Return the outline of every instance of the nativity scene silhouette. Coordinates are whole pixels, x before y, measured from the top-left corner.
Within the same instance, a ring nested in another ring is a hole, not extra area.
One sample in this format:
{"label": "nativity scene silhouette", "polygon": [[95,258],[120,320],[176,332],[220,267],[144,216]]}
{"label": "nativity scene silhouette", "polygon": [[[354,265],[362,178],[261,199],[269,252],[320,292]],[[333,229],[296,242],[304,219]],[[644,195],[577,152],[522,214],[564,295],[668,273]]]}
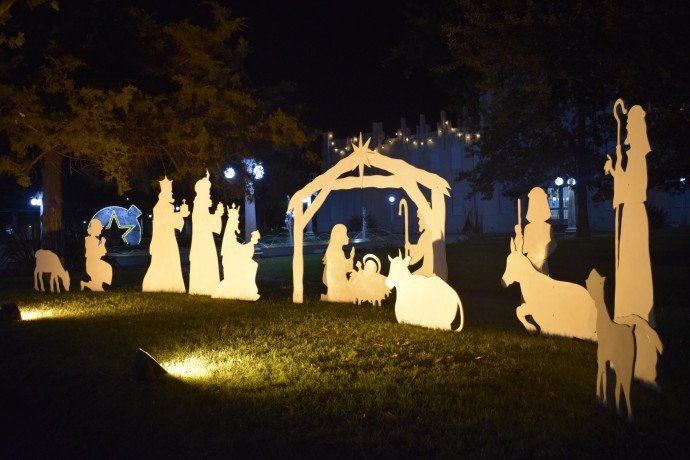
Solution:
{"label": "nativity scene silhouette", "polygon": [[226,207],[228,219],[223,236],[221,251],[223,270],[223,280],[218,283],[213,294],[214,298],[234,299],[250,301],[256,301],[260,297],[256,283],[256,276],[259,264],[253,259],[256,245],[260,238],[259,230],[254,230],[251,234],[251,240],[244,244],[238,242],[239,228],[239,209],[233,202],[232,207]]}
{"label": "nativity scene silhouette", "polygon": [[401,253],[393,259],[389,255],[390,267],[389,274],[385,281],[386,286],[391,289],[396,288],[396,295],[395,312],[397,321],[402,324],[411,324],[436,329],[453,330],[458,332],[462,330],[464,325],[464,313],[462,304],[457,292],[439,277],[433,274],[429,277],[410,273],[409,266],[411,260],[410,256],[403,257]]}
{"label": "nativity scene silhouette", "polygon": [[[359,144],[352,143],[353,153],[342,159],[327,171],[317,177],[291,197],[287,212],[294,214],[293,233],[294,246],[293,259],[293,303],[303,303],[304,254],[303,249],[305,228],[332,191],[361,188],[402,189],[419,210],[420,224],[423,228],[424,239],[431,242],[420,245],[427,248],[424,253],[424,267],[432,267],[429,271],[443,280],[447,280],[447,267],[445,247],[445,197],[449,195],[450,186],[447,181],[437,175],[415,167],[402,160],[389,157],[369,149],[370,138],[364,144],[360,133]],[[352,253],[349,267],[345,267],[345,261],[339,260],[344,264],[339,270],[341,280],[343,271],[352,272]],[[388,175],[364,173],[375,169],[388,172]],[[312,202],[304,209],[303,200],[316,195]],[[334,253],[334,259],[348,259],[344,254],[340,256]],[[340,296],[341,292],[334,296],[328,293],[325,300]],[[354,298],[343,294],[343,298],[348,298],[351,303]],[[359,174],[354,176],[349,173],[356,170]],[[426,194],[431,195],[431,202],[426,198]],[[332,282],[326,276],[324,281]],[[329,283],[329,292],[333,289]],[[411,246],[405,250],[412,250]],[[328,275],[328,266],[325,271]]]}
{"label": "nativity scene silhouette", "polygon": [[342,224],[336,224],[331,230],[329,243],[323,259],[324,268],[323,273],[322,280],[327,289],[327,293],[321,295],[321,300],[333,302],[346,302],[350,303],[354,302],[355,298],[350,285],[348,276],[354,270],[354,261],[355,247],[351,248],[349,257],[345,256],[342,248],[350,242],[347,233],[347,228]]}
{"label": "nativity scene silhouette", "polygon": [[181,231],[184,225],[184,220],[190,213],[185,199],[177,212],[175,210],[172,186],[173,182],[166,177],[158,183],[160,183],[159,199],[153,210],[153,231],[149,250],[151,257],[150,264],[143,280],[142,292],[170,292],[185,293],[186,289],[183,277],[179,249],[175,232]]}
{"label": "nativity scene silhouette", "polygon": [[350,273],[348,282],[356,304],[360,304],[363,302],[368,302],[375,306],[381,306],[381,302],[389,295],[391,291],[385,284],[386,276],[380,273],[382,267],[380,259],[375,254],[366,254],[361,261],[356,261],[356,268]]}
{"label": "nativity scene silhouette", "polygon": [[[347,229],[343,224],[336,224],[331,231],[331,238],[323,259],[324,269],[322,280],[328,291],[320,297],[324,301],[358,303],[363,299],[372,298],[379,303],[388,294],[386,290],[396,288],[396,314],[398,321],[433,328],[461,330],[464,322],[462,307],[458,294],[446,283],[447,269],[445,246],[445,197],[449,195],[450,185],[440,176],[415,167],[402,160],[391,158],[369,149],[370,138],[364,144],[360,133],[358,145],[353,142],[353,152],[291,197],[287,212],[294,214],[293,303],[303,303],[303,275],[304,271],[303,236],[305,227],[332,191],[362,188],[401,188],[418,208],[418,223],[421,234],[417,244],[410,244],[407,211],[407,200],[401,200],[399,212],[405,209],[405,257],[389,258],[392,264],[388,276],[384,282],[385,288],[376,287],[376,276],[362,277],[365,273],[361,265],[354,269],[355,251],[353,246],[347,256],[342,248],[348,244]],[[408,270],[414,254],[415,261],[421,261],[421,267],[413,274]],[[316,193],[316,198],[304,209],[302,204]],[[390,174],[364,174],[376,169]],[[435,298],[433,302],[427,301],[430,295]],[[359,174],[354,176],[349,173],[356,170]],[[431,202],[427,201],[426,194],[430,194]],[[371,296],[376,291],[380,296]]]}
{"label": "nativity scene silhouette", "polygon": [[412,273],[429,277],[434,274],[433,259],[433,241],[431,236],[431,232],[427,232],[428,226],[422,214],[417,210],[418,227],[420,235],[416,243],[412,244],[409,237],[408,206],[406,199],[402,198],[400,201],[398,215],[403,215],[403,208],[405,211],[404,215],[405,241],[405,254],[410,257],[410,266],[414,266],[419,263],[422,264]]}
{"label": "nativity scene silhouette", "polygon": [[211,185],[208,170],[205,177],[196,182],[195,187],[196,196],[193,203],[192,218],[192,240],[189,258],[190,262],[189,281],[189,294],[206,295],[213,295],[220,281],[218,257],[218,252],[213,234],[220,234],[222,226],[221,218],[224,210],[222,203],[218,203],[214,213],[209,212],[212,205],[211,194]]}
{"label": "nativity scene silhouette", "polygon": [[635,325],[631,327],[625,324],[619,324],[611,320],[604,299],[604,285],[605,279],[594,268],[586,281],[587,289],[594,301],[597,311],[597,326],[598,344],[597,355],[598,367],[596,389],[596,397],[598,402],[605,406],[608,404],[607,387],[607,378],[610,368],[615,371],[616,376],[615,395],[616,408],[619,414],[623,413],[622,398],[625,398],[628,420],[633,421],[633,414],[631,398],[631,387],[633,378],[635,361]]}
{"label": "nativity scene silhouette", "polygon": [[551,212],[546,193],[541,187],[534,187],[528,194],[529,201],[526,216],[528,223],[523,229],[521,223],[521,217],[520,200],[518,200],[518,222],[515,227],[515,243],[517,247],[521,247],[523,252],[527,257],[538,272],[549,275],[548,257],[552,254],[557,245],[553,233],[553,229],[548,221],[551,217]]}
{"label": "nativity scene silhouette", "polygon": [[43,276],[45,273],[50,274],[49,283],[50,293],[55,292],[60,293],[60,281],[62,282],[65,291],[69,291],[70,285],[70,275],[64,268],[61,261],[55,253],[49,250],[38,249],[35,254],[34,290],[44,292],[45,290]]}
{"label": "nativity scene silhouette", "polygon": [[90,277],[90,281],[80,281],[81,290],[87,288],[93,291],[104,291],[103,284],[111,285],[112,279],[112,265],[101,259],[107,254],[106,245],[106,238],[101,235],[103,229],[103,225],[101,221],[97,219],[92,219],[87,230],[88,236],[85,237],[85,259],[86,273]]}
{"label": "nativity scene silhouette", "polygon": [[517,317],[526,329],[531,332],[538,332],[542,335],[579,338],[585,340],[596,340],[596,310],[593,300],[584,287],[573,283],[555,280],[540,272],[532,265],[532,261],[523,253],[523,248],[517,245],[516,239],[511,238],[510,245],[511,252],[507,258],[505,271],[501,279],[502,286],[506,287],[516,282],[520,284],[523,303],[516,308]]}
{"label": "nativity scene silhouette", "polygon": [[[659,355],[664,352],[662,342],[654,329],[656,322],[654,311],[653,286],[649,248],[649,226],[646,208],[647,190],[647,156],[651,151],[645,118],[646,114],[642,106],[634,105],[627,111],[623,99],[619,99],[614,103],[613,114],[617,124],[617,142],[615,159],[608,155],[604,167],[605,174],[613,176],[614,192],[613,205],[615,216],[615,280],[614,321],[634,327],[636,348],[634,378],[646,386],[659,391],[656,368]],[[626,135],[624,143],[628,148],[624,151],[621,145],[621,121],[618,111],[627,116],[625,125]]]}

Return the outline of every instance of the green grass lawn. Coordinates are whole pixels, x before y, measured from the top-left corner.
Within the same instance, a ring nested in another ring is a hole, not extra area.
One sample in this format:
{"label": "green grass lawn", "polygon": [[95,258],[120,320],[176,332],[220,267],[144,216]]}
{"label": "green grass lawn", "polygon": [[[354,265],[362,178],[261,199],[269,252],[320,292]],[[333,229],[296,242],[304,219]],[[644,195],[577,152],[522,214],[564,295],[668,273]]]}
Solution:
{"label": "green grass lawn", "polygon": [[[508,239],[474,240],[448,245],[449,282],[459,293],[465,308],[465,329],[459,334],[396,324],[393,295],[380,307],[320,303],[321,256],[306,256],[304,305],[292,304],[291,263],[290,258],[263,259],[259,269],[260,300],[254,303],[219,300],[195,296],[140,292],[143,269],[115,269],[114,285],[107,293],[71,292],[55,295],[34,292],[30,277],[1,279],[2,302],[17,302],[28,321],[0,324],[0,458],[542,458],[686,458],[690,451],[690,347],[686,330],[690,325],[690,311],[686,296],[690,250],[690,231],[670,230],[651,234],[659,333],[666,347],[658,367],[662,395],[635,384],[631,395],[637,419],[632,424],[594,402],[596,375],[596,343],[528,335],[513,313],[520,300],[518,287],[501,288],[500,281],[508,251]],[[610,235],[583,239],[563,239],[550,261],[553,277],[582,284],[593,266],[612,280],[613,239]],[[146,349],[172,373],[149,384],[134,379],[132,369],[137,348]],[[78,286],[79,274],[73,274],[72,286]]]}

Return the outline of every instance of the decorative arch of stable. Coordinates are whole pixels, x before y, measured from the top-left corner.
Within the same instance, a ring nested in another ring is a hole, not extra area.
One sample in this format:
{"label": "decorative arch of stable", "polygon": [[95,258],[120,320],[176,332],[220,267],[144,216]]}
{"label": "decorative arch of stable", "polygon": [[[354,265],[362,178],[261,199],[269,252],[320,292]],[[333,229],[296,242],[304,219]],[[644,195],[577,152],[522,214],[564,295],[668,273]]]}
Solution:
{"label": "decorative arch of stable", "polygon": [[[437,175],[415,167],[400,159],[391,158],[369,149],[370,138],[363,145],[360,133],[359,145],[353,144],[354,151],[293,195],[288,206],[288,212],[294,212],[293,287],[293,303],[303,303],[303,288],[304,256],[303,252],[304,232],[306,226],[326,200],[331,191],[361,188],[402,189],[415,204],[426,223],[433,240],[433,261],[434,273],[445,281],[447,277],[447,268],[445,246],[445,196],[449,196],[450,186],[446,180]],[[390,175],[364,175],[365,168],[375,168],[390,173]],[[315,194],[319,193],[307,208],[303,210],[303,200]],[[431,194],[430,204],[419,186],[430,190]],[[358,176],[343,176],[356,169],[360,172]]]}

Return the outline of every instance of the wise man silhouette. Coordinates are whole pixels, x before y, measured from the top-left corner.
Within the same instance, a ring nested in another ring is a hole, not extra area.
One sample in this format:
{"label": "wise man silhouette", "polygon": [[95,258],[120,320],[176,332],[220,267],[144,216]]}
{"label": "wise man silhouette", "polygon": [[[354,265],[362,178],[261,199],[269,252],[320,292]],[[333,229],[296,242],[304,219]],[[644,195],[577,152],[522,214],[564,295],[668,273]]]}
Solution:
{"label": "wise man silhouette", "polygon": [[184,225],[184,219],[190,214],[187,203],[183,202],[178,213],[175,210],[172,189],[172,181],[165,177],[160,183],[161,190],[159,194],[159,199],[153,210],[153,229],[149,251],[151,255],[151,261],[143,282],[142,288],[143,292],[175,292],[182,293],[186,292],[182,273],[179,249],[175,234],[175,230],[181,231]]}
{"label": "wise man silhouette", "polygon": [[[646,156],[652,151],[648,140],[645,118],[646,112],[638,105],[634,105],[627,113],[625,145],[630,147],[623,153],[619,142],[616,149],[616,163],[609,154],[603,170],[610,175],[614,178],[614,191],[613,206],[616,214],[615,307],[615,319],[635,314],[648,321],[651,326],[655,327],[655,319],[653,311],[653,289],[649,245],[648,217],[645,204],[647,196],[647,169]],[[617,119],[616,107],[624,103],[619,99],[614,106],[614,114]]]}
{"label": "wise man silhouette", "polygon": [[106,238],[101,236],[103,225],[98,219],[92,219],[87,230],[88,236],[85,237],[85,264],[86,272],[90,279],[88,282],[82,280],[80,284],[82,290],[87,288],[93,291],[103,291],[103,284],[111,285],[112,279],[112,266],[102,259],[107,253],[106,244]]}
{"label": "wise man silhouette", "polygon": [[330,240],[323,259],[324,267],[322,280],[327,288],[327,294],[321,296],[321,299],[333,302],[353,302],[354,298],[348,282],[348,274],[354,270],[354,258],[355,248],[351,247],[350,256],[346,257],[343,251],[343,247],[349,243],[349,239],[347,235],[347,228],[342,224],[336,224],[332,229],[330,236]]}
{"label": "wise man silhouette", "polygon": [[219,282],[213,295],[214,298],[224,298],[254,301],[260,297],[256,283],[256,276],[258,268],[257,262],[253,259],[255,247],[259,240],[260,234],[258,230],[254,230],[251,234],[251,240],[242,245],[237,239],[239,232],[239,207],[232,206],[227,208],[227,221],[221,248],[223,272],[223,280]]}
{"label": "wise man silhouette", "polygon": [[547,221],[551,218],[551,213],[546,193],[541,187],[534,187],[528,194],[529,202],[526,217],[529,223],[522,230],[520,222],[515,227],[515,243],[518,248],[522,248],[522,253],[526,255],[536,270],[544,274],[549,275],[548,257],[552,254],[557,245],[553,235],[553,229]]}
{"label": "wise man silhouette", "polygon": [[212,204],[211,195],[211,186],[208,170],[205,177],[196,182],[195,187],[196,196],[194,200],[192,215],[192,239],[190,253],[189,294],[213,295],[220,280],[217,248],[213,234],[220,234],[222,226],[221,217],[223,213],[223,205],[219,202],[214,213],[209,212]]}

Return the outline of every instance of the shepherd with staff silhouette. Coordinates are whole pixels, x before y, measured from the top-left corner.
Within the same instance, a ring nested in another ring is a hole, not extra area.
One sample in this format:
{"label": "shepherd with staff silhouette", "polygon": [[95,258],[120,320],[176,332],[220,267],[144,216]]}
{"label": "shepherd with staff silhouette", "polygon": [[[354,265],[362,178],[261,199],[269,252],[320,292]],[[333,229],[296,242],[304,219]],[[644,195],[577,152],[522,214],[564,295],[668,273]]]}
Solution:
{"label": "shepherd with staff silhouette", "polygon": [[433,256],[433,242],[431,233],[428,229],[427,224],[421,213],[417,211],[418,222],[420,234],[419,238],[416,244],[411,244],[409,238],[408,205],[404,198],[400,200],[399,211],[399,215],[402,215],[403,208],[405,208],[405,254],[411,257],[410,266],[421,262],[421,266],[416,269],[413,274],[421,275],[429,277],[434,275]]}
{"label": "shepherd with staff silhouette", "polygon": [[[615,299],[615,318],[636,315],[648,321],[651,326],[655,327],[655,319],[653,311],[653,290],[650,258],[649,253],[649,237],[648,218],[645,204],[647,196],[647,169],[646,156],[652,151],[647,137],[646,114],[640,105],[635,105],[627,111],[621,98],[614,103],[613,113],[618,125],[615,165],[609,154],[604,167],[605,174],[610,174],[614,180],[614,190],[613,205],[615,212],[615,272],[616,276]],[[625,151],[621,149],[621,122],[618,112],[619,106],[623,115],[627,115],[625,145],[630,147]]]}

